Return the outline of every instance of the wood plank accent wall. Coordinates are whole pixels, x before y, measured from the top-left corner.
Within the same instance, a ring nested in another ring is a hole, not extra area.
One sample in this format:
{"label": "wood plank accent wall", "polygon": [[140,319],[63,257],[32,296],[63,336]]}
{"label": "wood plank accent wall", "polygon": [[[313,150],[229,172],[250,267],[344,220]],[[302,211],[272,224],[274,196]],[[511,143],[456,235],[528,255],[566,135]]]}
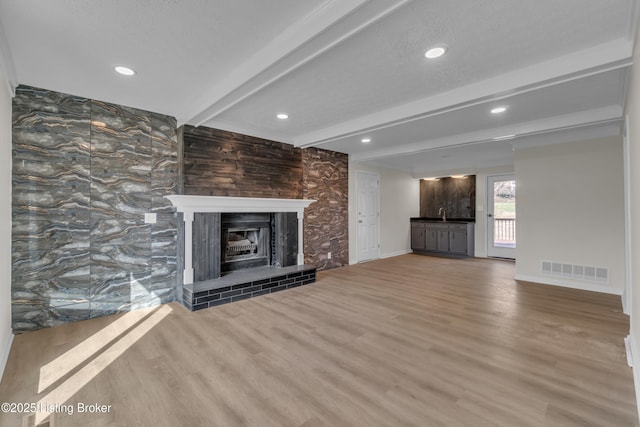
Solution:
{"label": "wood plank accent wall", "polygon": [[230,132],[203,127],[194,127],[185,125],[183,129],[184,147],[184,194],[193,195],[280,198],[302,199],[302,150],[291,145]]}
{"label": "wood plank accent wall", "polygon": [[[316,266],[319,270],[348,265],[348,158],[346,154],[314,148],[300,149],[288,144],[210,128],[185,126],[181,130],[184,146],[184,194],[241,197],[255,197],[299,199],[303,198],[317,200],[305,212],[304,248],[305,262]],[[328,252],[332,252],[332,258],[328,259]]]}

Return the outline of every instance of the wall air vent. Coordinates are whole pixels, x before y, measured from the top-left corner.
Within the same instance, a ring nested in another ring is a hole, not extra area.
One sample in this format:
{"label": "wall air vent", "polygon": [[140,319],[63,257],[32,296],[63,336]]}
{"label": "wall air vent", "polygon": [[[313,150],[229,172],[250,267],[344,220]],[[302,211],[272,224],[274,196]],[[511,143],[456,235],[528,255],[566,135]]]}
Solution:
{"label": "wall air vent", "polygon": [[597,268],[596,271],[596,279],[597,281],[608,282],[609,280],[609,272],[607,268]]}
{"label": "wall air vent", "polygon": [[541,273],[545,275],[570,278],[573,279],[592,282],[609,283],[609,269],[606,267],[588,266],[548,261],[541,261]]}

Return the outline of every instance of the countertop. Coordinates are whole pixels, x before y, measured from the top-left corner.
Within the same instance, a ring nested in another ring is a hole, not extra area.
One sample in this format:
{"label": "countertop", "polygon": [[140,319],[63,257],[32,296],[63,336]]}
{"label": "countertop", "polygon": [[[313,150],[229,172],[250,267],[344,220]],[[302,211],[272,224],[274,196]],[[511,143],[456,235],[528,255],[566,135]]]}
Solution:
{"label": "countertop", "polygon": [[[473,218],[447,218],[446,221],[448,223],[475,223],[475,219]],[[441,218],[437,217],[436,218],[430,217],[413,217],[409,219],[412,221],[435,222],[443,222]]]}

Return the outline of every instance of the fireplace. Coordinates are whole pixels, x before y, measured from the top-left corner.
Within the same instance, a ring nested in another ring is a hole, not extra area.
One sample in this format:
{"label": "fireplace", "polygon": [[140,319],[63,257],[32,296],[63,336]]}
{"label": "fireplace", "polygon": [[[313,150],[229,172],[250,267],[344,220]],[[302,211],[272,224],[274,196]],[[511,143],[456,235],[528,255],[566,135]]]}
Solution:
{"label": "fireplace", "polygon": [[183,286],[222,278],[240,269],[247,269],[255,267],[269,267],[278,268],[299,265],[304,265],[303,223],[304,211],[314,200],[295,199],[277,199],[237,197],[171,195],[166,196],[183,216],[184,224],[184,270],[182,278]]}
{"label": "fireplace", "polygon": [[166,196],[183,216],[184,224],[184,242],[183,251],[184,269],[182,279],[182,304],[192,311],[273,293],[312,283],[316,281],[316,266],[304,264],[303,243],[303,224],[304,210],[314,200],[172,195]]}
{"label": "fireplace", "polygon": [[231,271],[236,271],[242,269],[271,265],[271,230],[274,219],[271,213],[224,213],[221,217],[221,234],[220,238],[221,252],[221,266],[220,270],[222,275]]}

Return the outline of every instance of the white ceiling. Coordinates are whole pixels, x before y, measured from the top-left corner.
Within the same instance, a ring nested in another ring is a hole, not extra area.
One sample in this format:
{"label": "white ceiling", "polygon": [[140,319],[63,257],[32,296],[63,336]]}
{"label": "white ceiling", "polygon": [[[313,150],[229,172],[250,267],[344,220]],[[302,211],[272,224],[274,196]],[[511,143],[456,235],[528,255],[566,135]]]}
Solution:
{"label": "white ceiling", "polygon": [[[13,85],[25,84],[176,116],[180,124],[204,125],[290,143],[302,147],[314,146],[349,153],[354,160],[411,172],[415,177],[453,173],[472,173],[483,168],[513,164],[513,147],[551,143],[620,133],[638,9],[636,0],[459,0],[113,0],[102,2],[79,0],[0,0],[0,60]],[[423,53],[435,44],[449,47],[446,56],[428,61]],[[113,65],[134,67],[138,74],[129,78],[114,74]],[[509,107],[502,115],[491,115],[488,110],[501,104]],[[289,114],[289,120],[281,121],[274,116],[281,111]],[[515,138],[496,142],[493,138],[514,134]],[[365,136],[373,140],[368,145],[359,141]]]}

